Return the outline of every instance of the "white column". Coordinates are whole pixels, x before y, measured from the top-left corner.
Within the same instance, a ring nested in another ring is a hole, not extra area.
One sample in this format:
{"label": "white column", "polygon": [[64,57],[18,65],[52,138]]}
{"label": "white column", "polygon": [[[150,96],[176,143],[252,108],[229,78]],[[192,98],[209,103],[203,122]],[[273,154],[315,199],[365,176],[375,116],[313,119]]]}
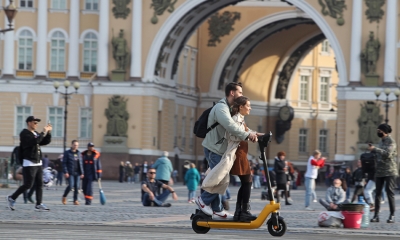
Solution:
{"label": "white column", "polygon": [[38,1],[38,12],[37,17],[38,15],[37,30],[37,40],[36,63],[36,71],[35,75],[38,76],[46,76],[47,74],[47,28],[48,10],[47,12],[48,6],[48,1]]}
{"label": "white column", "polygon": [[[3,74],[6,75],[14,75],[14,50],[15,46],[14,37],[15,32],[13,31],[9,31],[4,33],[4,39],[3,66]],[[8,23],[7,17],[5,17],[5,22],[4,29],[9,28]],[[15,27],[15,19],[13,22],[13,27]]]}
{"label": "white column", "polygon": [[397,0],[387,0],[386,4],[387,8],[386,12],[387,16],[386,23],[385,58],[384,67],[384,83],[396,83],[397,67],[397,50],[396,46],[397,38],[397,21],[398,23],[397,14]]}
{"label": "white column", "polygon": [[362,35],[362,6],[363,0],[353,0],[352,15],[352,24],[350,56],[350,79],[349,77],[350,82],[360,82],[361,78],[361,61],[360,57],[361,53]]}
{"label": "white column", "polygon": [[142,69],[142,50],[141,52],[142,46],[142,0],[133,0],[132,19],[132,25],[131,56],[130,77],[137,77],[141,78],[142,74],[141,75]]}
{"label": "white column", "polygon": [[80,63],[79,54],[79,18],[80,16],[79,11],[80,9],[79,4],[79,0],[70,0],[70,5],[69,38],[69,46],[68,69],[68,74],[67,72],[68,77],[78,77],[79,75],[79,61]]}
{"label": "white column", "polygon": [[98,60],[99,58],[97,69],[97,76],[100,77],[107,77],[108,75],[108,53],[109,25],[109,0],[103,0],[99,1],[99,28],[98,51]]}

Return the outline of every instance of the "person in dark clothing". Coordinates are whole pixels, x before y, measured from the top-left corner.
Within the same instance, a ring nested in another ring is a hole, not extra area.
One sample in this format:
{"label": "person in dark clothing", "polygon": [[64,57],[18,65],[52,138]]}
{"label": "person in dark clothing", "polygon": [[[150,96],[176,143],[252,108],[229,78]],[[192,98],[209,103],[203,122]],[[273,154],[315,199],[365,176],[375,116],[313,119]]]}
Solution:
{"label": "person in dark clothing", "polygon": [[67,196],[73,187],[74,191],[73,201],[74,205],[79,205],[78,198],[79,182],[84,176],[84,171],[82,161],[82,157],[80,151],[78,150],[79,144],[77,140],[73,140],[71,143],[71,149],[64,151],[63,162],[63,170],[65,177],[69,183],[64,192],[62,199],[62,203],[65,205],[67,202]]}
{"label": "person in dark clothing", "polygon": [[387,223],[394,223],[395,221],[394,217],[395,213],[395,205],[394,190],[396,187],[396,178],[398,174],[398,168],[396,159],[397,153],[397,146],[395,140],[389,135],[392,131],[391,125],[386,124],[380,124],[377,130],[377,134],[381,139],[378,146],[376,147],[371,144],[369,144],[368,150],[377,155],[376,164],[375,180],[376,182],[375,209],[375,214],[371,221],[372,222],[379,222],[379,214],[382,190],[386,183],[386,191],[389,204],[390,214]]}
{"label": "person in dark clothing", "polygon": [[125,170],[125,165],[123,161],[120,162],[119,171],[119,182],[122,183],[124,182],[125,174],[126,168]]}
{"label": "person in dark clothing", "polygon": [[55,162],[55,167],[54,165],[56,172],[57,170],[57,174],[56,187],[59,183],[60,186],[62,186],[62,184],[64,176],[63,177],[62,163],[63,155],[61,154]]}
{"label": "person in dark clothing", "polygon": [[[155,179],[156,173],[156,169],[152,168],[149,168],[147,174],[147,178],[143,181],[142,182],[142,189],[141,194],[142,192],[142,198],[141,196],[143,206],[171,207],[171,203],[164,203],[167,198],[171,193],[174,200],[178,200],[178,197],[175,192],[173,188]],[[162,194],[158,195],[157,193],[159,188],[161,188],[165,189]]]}
{"label": "person in dark clothing", "polygon": [[146,180],[147,176],[147,172],[149,167],[147,163],[147,161],[143,161],[145,162],[141,165],[142,175],[142,180],[141,178],[142,182],[144,180]]}
{"label": "person in dark clothing", "polygon": [[355,188],[352,199],[351,200],[352,204],[359,196],[364,196],[364,188],[365,182],[364,175],[362,169],[361,160],[358,160],[357,162],[357,166],[358,168],[353,172],[352,179],[352,183],[354,184]]}
{"label": "person in dark clothing", "polygon": [[135,183],[139,182],[139,178],[140,170],[141,168],[137,162],[135,164],[134,171],[133,169],[134,173],[134,181]]}
{"label": "person in dark clothing", "polygon": [[49,159],[47,155],[46,154],[42,160],[42,164],[43,162],[42,167],[44,169],[48,167],[49,167]]}
{"label": "person in dark clothing", "polygon": [[41,133],[36,132],[37,125],[41,120],[30,115],[26,120],[27,128],[21,131],[20,136],[20,161],[23,167],[23,183],[11,196],[7,196],[6,198],[8,206],[11,210],[15,210],[15,201],[18,197],[21,194],[32,187],[35,181],[36,183],[36,203],[35,210],[40,211],[50,211],[42,202],[43,173],[41,157],[42,159],[42,154],[40,146],[46,145],[51,142],[51,132],[52,128],[51,124],[47,124]]}
{"label": "person in dark clothing", "polygon": [[94,144],[90,141],[87,146],[87,150],[82,152],[82,158],[84,173],[85,173],[83,178],[82,185],[82,189],[85,196],[85,205],[91,205],[91,204],[93,197],[93,193],[92,184],[93,180],[97,180],[101,178],[102,171],[100,159],[100,153],[96,150],[94,148]]}
{"label": "person in dark clothing", "polygon": [[[285,156],[286,156],[285,152],[281,151],[282,152],[278,152],[277,157],[275,157],[274,169],[276,176],[277,187],[277,191],[279,192],[279,190],[283,190],[285,195],[285,199],[286,205],[292,205],[288,200],[288,195],[287,180],[287,176],[286,172],[288,171],[288,167],[285,160]],[[277,200],[279,201],[279,193],[278,193],[277,194],[278,198]]]}

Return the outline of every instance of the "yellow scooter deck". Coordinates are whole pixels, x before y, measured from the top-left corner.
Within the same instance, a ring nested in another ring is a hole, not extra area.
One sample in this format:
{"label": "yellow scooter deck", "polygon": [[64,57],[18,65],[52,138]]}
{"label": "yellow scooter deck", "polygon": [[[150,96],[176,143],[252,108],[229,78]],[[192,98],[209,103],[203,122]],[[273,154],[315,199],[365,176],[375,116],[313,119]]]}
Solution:
{"label": "yellow scooter deck", "polygon": [[270,204],[267,204],[263,209],[259,215],[254,221],[248,222],[226,221],[201,220],[197,221],[197,225],[202,227],[213,228],[224,228],[245,229],[255,229],[260,227],[265,221],[269,215],[270,214],[280,209],[280,203],[275,203],[275,201],[270,201]]}

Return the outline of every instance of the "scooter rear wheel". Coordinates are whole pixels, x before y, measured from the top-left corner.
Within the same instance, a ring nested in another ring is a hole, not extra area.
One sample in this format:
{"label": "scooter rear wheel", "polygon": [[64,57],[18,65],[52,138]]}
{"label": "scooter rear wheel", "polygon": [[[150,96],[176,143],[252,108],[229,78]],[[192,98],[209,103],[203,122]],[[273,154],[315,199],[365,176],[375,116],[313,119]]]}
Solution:
{"label": "scooter rear wheel", "polygon": [[287,226],[284,220],[282,219],[278,219],[278,226],[274,226],[273,223],[273,221],[269,221],[267,225],[268,225],[268,230],[271,235],[277,237],[283,236],[285,233],[287,229]]}
{"label": "scooter rear wheel", "polygon": [[205,220],[205,218],[204,217],[200,215],[197,215],[193,217],[192,222],[192,228],[194,231],[195,232],[199,234],[206,234],[210,229],[210,228],[198,226],[197,223],[200,220]]}

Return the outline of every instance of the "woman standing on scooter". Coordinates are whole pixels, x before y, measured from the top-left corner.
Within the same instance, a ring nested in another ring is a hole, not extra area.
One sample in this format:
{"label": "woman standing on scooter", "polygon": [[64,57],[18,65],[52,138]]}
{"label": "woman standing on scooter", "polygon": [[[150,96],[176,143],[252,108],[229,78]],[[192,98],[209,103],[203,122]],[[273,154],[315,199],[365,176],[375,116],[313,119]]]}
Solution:
{"label": "woman standing on scooter", "polygon": [[[241,181],[241,185],[238,192],[237,196],[236,209],[234,215],[234,221],[251,221],[257,218],[249,212],[250,208],[249,201],[251,192],[252,178],[249,162],[247,158],[248,148],[248,141],[241,141],[237,149],[235,154],[236,158],[231,170],[230,175],[237,175]],[[249,115],[251,108],[249,98],[243,96],[236,99],[232,107],[231,115],[233,116],[233,120],[238,123],[243,123],[246,132],[252,131],[246,125],[244,121],[244,116]],[[258,137],[259,136],[265,135],[260,133],[256,133]]]}

